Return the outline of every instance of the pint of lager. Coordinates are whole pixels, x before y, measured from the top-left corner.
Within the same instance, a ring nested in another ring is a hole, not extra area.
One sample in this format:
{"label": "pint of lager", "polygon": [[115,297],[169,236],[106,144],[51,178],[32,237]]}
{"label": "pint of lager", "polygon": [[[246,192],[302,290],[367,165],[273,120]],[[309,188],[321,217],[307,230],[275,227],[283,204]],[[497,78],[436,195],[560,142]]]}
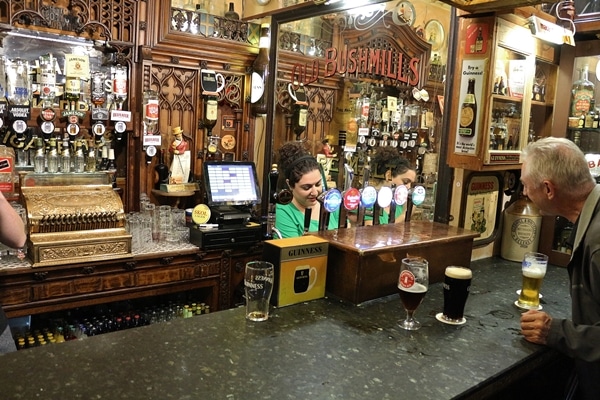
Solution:
{"label": "pint of lager", "polygon": [[545,254],[532,252],[527,252],[524,256],[522,264],[522,270],[523,280],[521,292],[517,304],[519,307],[527,309],[538,309],[540,305],[540,290],[546,271],[548,260],[548,258]]}
{"label": "pint of lager", "polygon": [[446,321],[456,323],[464,323],[464,309],[470,289],[472,275],[472,271],[467,268],[456,266],[448,266],[445,270],[445,274],[443,287],[444,295],[444,304],[442,318]]}

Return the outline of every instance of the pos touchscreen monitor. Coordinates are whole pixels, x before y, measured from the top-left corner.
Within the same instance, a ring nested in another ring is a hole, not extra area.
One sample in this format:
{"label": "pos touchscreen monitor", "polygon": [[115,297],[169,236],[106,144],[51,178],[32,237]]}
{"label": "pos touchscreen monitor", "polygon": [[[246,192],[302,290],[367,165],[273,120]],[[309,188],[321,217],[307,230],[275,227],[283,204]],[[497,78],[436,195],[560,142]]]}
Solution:
{"label": "pos touchscreen monitor", "polygon": [[203,164],[205,186],[208,202],[208,206],[212,207],[229,206],[252,206],[261,203],[261,193],[258,182],[255,164],[252,162],[230,161],[208,161]]}

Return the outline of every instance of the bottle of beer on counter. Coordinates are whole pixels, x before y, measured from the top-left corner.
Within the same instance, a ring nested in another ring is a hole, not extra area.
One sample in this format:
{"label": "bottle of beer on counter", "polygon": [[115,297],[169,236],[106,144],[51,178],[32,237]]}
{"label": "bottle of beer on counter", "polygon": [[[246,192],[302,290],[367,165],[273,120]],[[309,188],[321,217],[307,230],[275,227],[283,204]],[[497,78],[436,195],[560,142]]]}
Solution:
{"label": "bottle of beer on counter", "polygon": [[475,79],[471,78],[468,82],[468,87],[467,92],[463,100],[460,115],[460,123],[459,132],[458,132],[460,136],[473,136],[475,133],[475,126],[477,114],[477,107],[475,95]]}
{"label": "bottle of beer on counter", "polygon": [[251,89],[251,111],[254,116],[263,115],[267,114],[267,105],[265,88],[269,73],[269,58],[270,36],[270,25],[264,22],[261,26],[261,32],[259,44],[259,53],[252,66]]}
{"label": "bottle of beer on counter", "polygon": [[584,128],[589,129],[593,129],[594,121],[596,118],[595,103],[595,99],[592,98],[590,101],[589,111],[585,114],[584,123]]}

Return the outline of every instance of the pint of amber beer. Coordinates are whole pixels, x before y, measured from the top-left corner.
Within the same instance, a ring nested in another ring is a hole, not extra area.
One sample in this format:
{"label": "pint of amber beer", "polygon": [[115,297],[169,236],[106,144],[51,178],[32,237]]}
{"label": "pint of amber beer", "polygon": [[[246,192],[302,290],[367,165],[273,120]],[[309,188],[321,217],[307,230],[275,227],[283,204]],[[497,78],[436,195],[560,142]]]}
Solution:
{"label": "pint of amber beer", "polygon": [[522,264],[522,271],[523,281],[520,295],[517,304],[520,307],[526,309],[538,309],[540,306],[540,290],[546,271],[548,260],[548,256],[542,253],[530,252],[526,252]]}
{"label": "pint of amber beer", "polygon": [[443,313],[441,317],[444,321],[454,323],[464,323],[464,309],[471,285],[472,273],[470,269],[458,266],[448,266],[445,270],[445,274],[443,287],[444,297],[444,302]]}

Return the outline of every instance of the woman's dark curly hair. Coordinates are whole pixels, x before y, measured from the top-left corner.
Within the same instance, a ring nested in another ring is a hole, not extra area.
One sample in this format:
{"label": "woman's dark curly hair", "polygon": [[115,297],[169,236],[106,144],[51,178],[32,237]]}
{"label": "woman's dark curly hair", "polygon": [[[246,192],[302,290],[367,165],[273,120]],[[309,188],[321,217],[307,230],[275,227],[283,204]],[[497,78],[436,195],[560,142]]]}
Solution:
{"label": "woman's dark curly hair", "polygon": [[402,156],[396,148],[390,147],[379,147],[371,162],[371,166],[373,167],[376,174],[385,174],[389,169],[391,172],[392,178],[405,173],[409,170],[416,170],[411,164],[409,160]]}
{"label": "woman's dark curly hair", "polygon": [[305,149],[303,143],[299,142],[287,142],[278,151],[278,164],[286,179],[288,179],[290,187],[293,187],[302,177],[306,173],[319,169],[319,164],[314,156],[311,155],[309,151]]}

